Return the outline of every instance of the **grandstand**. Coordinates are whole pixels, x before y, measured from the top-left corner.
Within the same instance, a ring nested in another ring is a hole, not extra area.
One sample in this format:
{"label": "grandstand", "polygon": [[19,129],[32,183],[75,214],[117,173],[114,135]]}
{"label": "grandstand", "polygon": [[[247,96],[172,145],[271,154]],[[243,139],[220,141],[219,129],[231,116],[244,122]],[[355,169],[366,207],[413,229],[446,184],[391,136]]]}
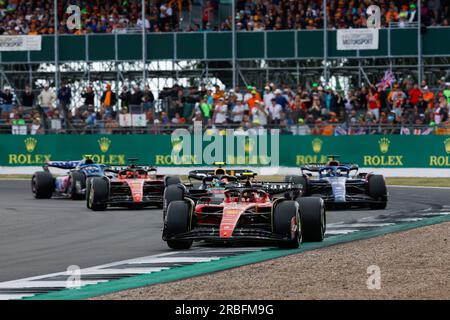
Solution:
{"label": "grandstand", "polygon": [[[450,134],[450,122],[448,115],[450,100],[450,44],[442,39],[450,39],[450,6],[447,0],[409,1],[259,0],[123,1],[101,0],[96,1],[4,0],[0,2],[0,37],[39,36],[40,49],[13,51],[0,49],[0,132],[18,134],[71,133],[92,134],[133,133],[166,134],[179,127],[191,128],[193,121],[202,121],[211,131],[229,127],[245,131],[257,127],[280,128],[283,134],[304,135],[391,134]],[[339,30],[366,30],[369,4],[380,7],[379,43],[376,49],[338,50]],[[71,5],[79,5],[81,26],[71,30],[66,23],[72,15],[65,10]]]}

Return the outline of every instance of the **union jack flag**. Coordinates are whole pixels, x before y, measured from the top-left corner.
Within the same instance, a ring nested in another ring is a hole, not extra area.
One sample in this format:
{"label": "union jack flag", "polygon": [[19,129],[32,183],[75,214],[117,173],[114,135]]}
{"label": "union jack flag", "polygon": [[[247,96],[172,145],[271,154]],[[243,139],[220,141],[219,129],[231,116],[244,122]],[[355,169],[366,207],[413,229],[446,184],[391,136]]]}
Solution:
{"label": "union jack flag", "polygon": [[396,82],[395,76],[392,71],[388,70],[385,73],[383,79],[375,86],[383,88],[382,89],[382,90],[386,90],[388,88],[394,83]]}

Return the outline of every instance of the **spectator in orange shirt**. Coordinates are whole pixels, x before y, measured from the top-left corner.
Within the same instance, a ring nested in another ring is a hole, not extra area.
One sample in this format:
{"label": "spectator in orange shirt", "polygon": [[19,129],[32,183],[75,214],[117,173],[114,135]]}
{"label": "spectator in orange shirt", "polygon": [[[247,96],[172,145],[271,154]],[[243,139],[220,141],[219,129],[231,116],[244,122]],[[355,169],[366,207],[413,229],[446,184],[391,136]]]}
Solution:
{"label": "spectator in orange shirt", "polygon": [[262,100],[256,90],[254,90],[251,92],[252,96],[247,102],[247,104],[249,108],[250,114],[252,110],[256,105],[256,103]]}
{"label": "spectator in orange shirt", "polygon": [[213,94],[213,98],[214,102],[218,101],[219,99],[224,97],[224,92],[221,90],[219,85],[215,85],[215,93]]}
{"label": "spectator in orange shirt", "polygon": [[423,89],[423,98],[425,102],[427,102],[429,110],[430,108],[431,110],[434,106],[434,99],[435,97],[433,92],[429,90],[429,87],[427,86],[426,85]]}
{"label": "spectator in orange shirt", "polygon": [[29,30],[28,35],[37,35],[39,34],[36,29],[36,25],[35,24],[31,24],[30,28],[30,32]]}
{"label": "spectator in orange shirt", "polygon": [[334,133],[334,128],[332,124],[330,123],[327,124],[325,121],[324,125],[326,125],[323,128],[322,135],[327,136],[332,136]]}
{"label": "spectator in orange shirt", "polygon": [[398,17],[399,17],[398,11],[394,4],[395,3],[391,3],[390,7],[386,15],[386,21],[389,25],[390,22],[394,22],[398,21]]}

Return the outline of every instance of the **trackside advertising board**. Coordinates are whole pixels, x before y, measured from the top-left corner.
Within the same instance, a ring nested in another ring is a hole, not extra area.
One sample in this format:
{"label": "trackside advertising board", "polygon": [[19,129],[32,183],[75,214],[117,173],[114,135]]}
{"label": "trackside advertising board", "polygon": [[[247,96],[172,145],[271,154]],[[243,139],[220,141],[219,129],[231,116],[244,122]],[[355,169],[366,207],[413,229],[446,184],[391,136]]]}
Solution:
{"label": "trackside advertising board", "polygon": [[[227,144],[225,137],[221,139],[200,137],[196,142],[193,136],[183,142],[182,139],[174,139],[169,135],[36,135],[32,136],[10,135],[0,135],[0,166],[35,166],[44,164],[47,160],[79,160],[85,155],[91,155],[95,162],[113,165],[125,165],[128,158],[139,158],[139,163],[158,166],[193,166],[212,165],[212,161],[222,161],[232,165],[276,166],[294,167],[313,162],[326,162],[328,155],[340,155],[343,162],[352,162],[364,167],[421,168],[450,168],[450,136],[347,136],[333,137],[311,136],[288,136],[280,135],[277,141],[272,141],[270,136],[260,137],[256,144],[242,137],[231,137]],[[245,151],[244,156],[236,151],[238,147]],[[229,143],[232,139],[234,144],[231,148]]]}

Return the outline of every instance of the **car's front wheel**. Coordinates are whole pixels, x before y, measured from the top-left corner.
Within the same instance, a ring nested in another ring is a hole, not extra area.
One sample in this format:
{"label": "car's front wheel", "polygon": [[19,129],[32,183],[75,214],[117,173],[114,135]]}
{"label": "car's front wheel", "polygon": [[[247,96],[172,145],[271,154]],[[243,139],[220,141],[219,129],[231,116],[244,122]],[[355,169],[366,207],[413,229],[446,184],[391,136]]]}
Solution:
{"label": "car's front wheel", "polygon": [[300,217],[301,217],[302,225],[303,242],[322,242],[325,236],[326,226],[326,212],[324,202],[321,198],[315,197],[301,197],[296,199],[299,205]]}
{"label": "car's front wheel", "polygon": [[381,210],[386,208],[387,204],[387,189],[385,181],[383,175],[373,175],[369,177],[368,186],[368,194],[373,198],[379,202],[369,204],[369,207],[374,210]]}
{"label": "car's front wheel", "polygon": [[180,240],[170,239],[177,236],[177,235],[185,233],[189,231],[191,227],[191,204],[187,201],[174,201],[169,204],[165,221],[164,226],[164,236],[170,240],[166,240],[167,244],[170,248],[179,250],[182,249],[188,249],[192,246],[193,240]]}
{"label": "car's front wheel", "polygon": [[176,201],[182,201],[184,198],[184,191],[183,187],[179,185],[174,184],[166,187],[164,191],[163,200],[163,219],[165,219],[167,212],[169,206],[171,202]]}
{"label": "car's front wheel", "polygon": [[298,248],[301,242],[302,236],[301,220],[299,215],[298,204],[294,201],[285,200],[277,204],[274,209],[273,216],[273,232],[277,235],[282,236],[285,240],[279,242],[278,245],[281,248]]}
{"label": "car's front wheel", "polygon": [[94,178],[90,183],[90,187],[89,196],[87,199],[87,207],[94,211],[102,211],[106,210],[107,206],[108,198],[108,182],[101,178]]}

